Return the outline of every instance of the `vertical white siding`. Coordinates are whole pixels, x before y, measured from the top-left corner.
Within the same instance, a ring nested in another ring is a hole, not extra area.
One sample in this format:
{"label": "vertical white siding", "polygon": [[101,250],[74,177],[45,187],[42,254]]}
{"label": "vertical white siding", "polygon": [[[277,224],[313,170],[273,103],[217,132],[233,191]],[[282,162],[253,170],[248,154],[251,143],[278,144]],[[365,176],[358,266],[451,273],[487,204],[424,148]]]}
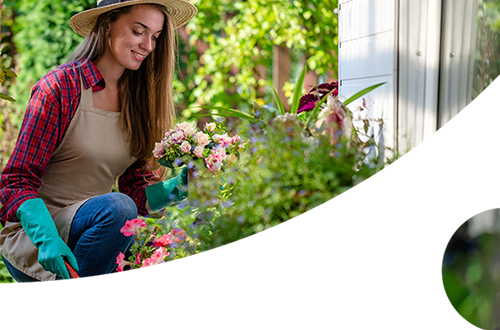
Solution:
{"label": "vertical white siding", "polygon": [[441,0],[400,0],[399,17],[399,51],[398,56],[399,62],[398,115],[398,149],[403,153],[416,146],[437,130],[438,106],[439,64],[440,56],[441,12]]}
{"label": "vertical white siding", "polygon": [[444,13],[443,36],[441,66],[441,72],[439,120],[439,126],[442,126],[466,106],[472,99],[472,83],[474,66],[474,57],[476,34],[476,20],[478,4],[478,0],[444,0]]}
{"label": "vertical white siding", "polygon": [[[394,148],[395,144],[395,93],[396,63],[395,59],[396,41],[396,21],[395,16],[397,4],[397,0],[339,0],[339,67],[340,87],[339,96],[340,100],[344,100],[361,90],[377,83],[386,82],[386,84],[373,91],[365,96],[369,110],[367,117],[375,119],[380,118],[384,120],[384,142],[387,147]],[[349,105],[349,109],[355,109],[362,100],[358,100],[356,104]],[[375,124],[373,133],[377,136],[379,133]]]}

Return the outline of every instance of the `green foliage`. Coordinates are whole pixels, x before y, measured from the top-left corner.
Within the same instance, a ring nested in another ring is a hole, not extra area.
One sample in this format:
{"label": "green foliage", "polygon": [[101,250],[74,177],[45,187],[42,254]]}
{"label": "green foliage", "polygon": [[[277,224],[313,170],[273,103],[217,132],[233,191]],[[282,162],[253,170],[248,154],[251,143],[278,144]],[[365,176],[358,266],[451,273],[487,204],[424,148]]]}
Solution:
{"label": "green foliage", "polygon": [[19,108],[24,110],[29,99],[31,89],[35,83],[49,71],[63,63],[65,59],[79,43],[83,38],[74,32],[69,25],[69,20],[72,15],[85,9],[95,6],[94,2],[89,0],[76,2],[72,1],[52,0],[27,0],[15,2],[15,10],[17,14],[13,27],[14,33],[14,41],[17,48],[18,58],[16,59],[19,77],[18,82],[13,88],[19,100]]}
{"label": "green foliage", "polygon": [[[175,219],[176,223],[185,230],[188,237],[195,238],[195,242],[190,245],[191,250],[199,252],[214,248],[254,234],[295,217],[325,202],[347,190],[359,182],[372,175],[381,168],[367,158],[365,150],[373,141],[362,143],[358,137],[362,132],[355,132],[351,135],[335,135],[337,140],[332,139],[328,127],[324,127],[312,136],[305,134],[304,127],[296,115],[288,114],[274,117],[275,114],[263,109],[256,111],[256,121],[231,128],[242,136],[246,144],[246,151],[235,166],[227,168],[222,177],[211,177],[190,184],[195,185],[197,194],[193,196],[190,191],[189,198],[177,207],[168,209],[165,219]],[[219,191],[214,191],[213,187],[218,187],[221,181],[224,187]]]}
{"label": "green foliage", "polygon": [[498,292],[500,285],[500,280],[497,269],[498,252],[500,247],[500,233],[486,233],[476,236],[471,236],[468,232],[469,222],[465,222],[455,233],[446,248],[442,270],[443,282],[446,293],[452,305],[463,318],[481,329],[497,329],[500,324],[498,316]]}
{"label": "green foliage", "polygon": [[[303,57],[307,60],[307,65],[319,75],[330,72],[335,76],[337,72],[337,17],[334,13],[338,1],[320,1],[258,0],[240,1],[218,0],[209,2],[197,0],[193,2],[199,7],[199,14],[188,24],[189,42],[185,49],[192,64],[186,71],[185,104],[200,103],[239,109],[246,112],[252,112],[251,99],[261,104],[271,103],[273,98],[272,87],[273,50],[279,46],[288,48],[295,54],[300,53],[299,59]],[[206,49],[202,55],[198,53],[200,45],[206,45]],[[299,71],[303,66],[296,62],[292,65]],[[188,117],[193,112],[189,110],[183,114]],[[295,81],[296,77],[291,76],[291,80]]]}
{"label": "green foliage", "polygon": [[16,95],[8,92],[16,80],[13,79],[16,75],[12,69],[15,69],[14,57],[15,49],[12,38],[12,32],[11,28],[14,22],[13,18],[14,14],[10,1],[4,1],[1,10],[1,15],[2,19],[1,23],[0,44],[0,65],[2,81],[1,85],[0,102],[0,171],[6,163],[11,151],[14,146],[19,126],[14,123],[20,123],[20,113],[14,109],[14,104],[10,102],[14,99],[11,95]]}

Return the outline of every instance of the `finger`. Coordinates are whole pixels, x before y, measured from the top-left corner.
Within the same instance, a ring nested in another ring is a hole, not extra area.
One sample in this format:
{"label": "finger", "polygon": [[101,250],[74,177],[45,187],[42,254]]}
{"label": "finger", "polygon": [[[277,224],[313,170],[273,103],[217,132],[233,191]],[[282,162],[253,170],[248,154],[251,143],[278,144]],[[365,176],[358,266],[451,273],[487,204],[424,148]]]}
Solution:
{"label": "finger", "polygon": [[72,252],[71,252],[66,255],[66,259],[71,266],[77,271],[79,271],[78,263],[77,262],[76,258]]}
{"label": "finger", "polygon": [[62,276],[63,279],[70,279],[69,273],[63,261],[62,266],[59,262],[57,268],[59,274],[58,275]]}

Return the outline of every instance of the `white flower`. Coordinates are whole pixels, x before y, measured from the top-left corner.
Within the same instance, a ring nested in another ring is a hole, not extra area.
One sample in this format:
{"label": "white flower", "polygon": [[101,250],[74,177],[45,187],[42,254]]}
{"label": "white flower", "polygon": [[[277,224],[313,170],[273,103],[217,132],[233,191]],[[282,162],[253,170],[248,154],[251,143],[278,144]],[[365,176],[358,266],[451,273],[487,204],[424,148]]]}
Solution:
{"label": "white flower", "polygon": [[158,158],[162,158],[164,155],[164,147],[162,143],[155,143],[155,149],[153,151],[154,157]]}
{"label": "white flower", "polygon": [[210,143],[209,136],[206,134],[202,132],[199,132],[195,134],[194,139],[197,145],[204,147]]}
{"label": "white flower", "polygon": [[194,149],[193,153],[194,153],[196,157],[201,158],[203,157],[203,152],[204,148],[201,146],[196,146]]}
{"label": "white flower", "polygon": [[191,137],[195,132],[195,128],[188,123],[187,122],[183,122],[176,125],[177,128],[184,132],[186,136]]}
{"label": "white flower", "polygon": [[213,132],[215,130],[216,126],[216,124],[212,122],[213,123],[206,123],[205,125],[206,129],[210,132]]}
{"label": "white flower", "polygon": [[191,149],[191,146],[188,141],[184,141],[181,145],[180,148],[183,153],[189,153]]}
{"label": "white flower", "polygon": [[221,158],[222,160],[226,158],[227,155],[226,150],[224,147],[220,146],[219,147],[212,149],[212,154],[217,156]]}

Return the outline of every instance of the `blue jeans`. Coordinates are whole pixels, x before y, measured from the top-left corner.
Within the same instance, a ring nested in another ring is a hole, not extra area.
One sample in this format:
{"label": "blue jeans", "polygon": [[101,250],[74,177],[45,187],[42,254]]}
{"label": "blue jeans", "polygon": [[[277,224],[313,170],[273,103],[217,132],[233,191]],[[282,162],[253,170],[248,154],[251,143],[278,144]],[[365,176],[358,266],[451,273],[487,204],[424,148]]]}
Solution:
{"label": "blue jeans", "polygon": [[[89,199],[81,206],[74,217],[71,227],[67,244],[73,252],[77,260],[79,269],[78,274],[82,277],[111,273],[116,268],[116,257],[121,252],[125,253],[134,242],[134,236],[125,237],[120,231],[127,220],[137,218],[137,207],[131,198],[121,193],[109,193]],[[8,261],[4,259],[6,267],[17,282],[37,281],[13,267]],[[57,279],[61,279],[58,275]]]}

